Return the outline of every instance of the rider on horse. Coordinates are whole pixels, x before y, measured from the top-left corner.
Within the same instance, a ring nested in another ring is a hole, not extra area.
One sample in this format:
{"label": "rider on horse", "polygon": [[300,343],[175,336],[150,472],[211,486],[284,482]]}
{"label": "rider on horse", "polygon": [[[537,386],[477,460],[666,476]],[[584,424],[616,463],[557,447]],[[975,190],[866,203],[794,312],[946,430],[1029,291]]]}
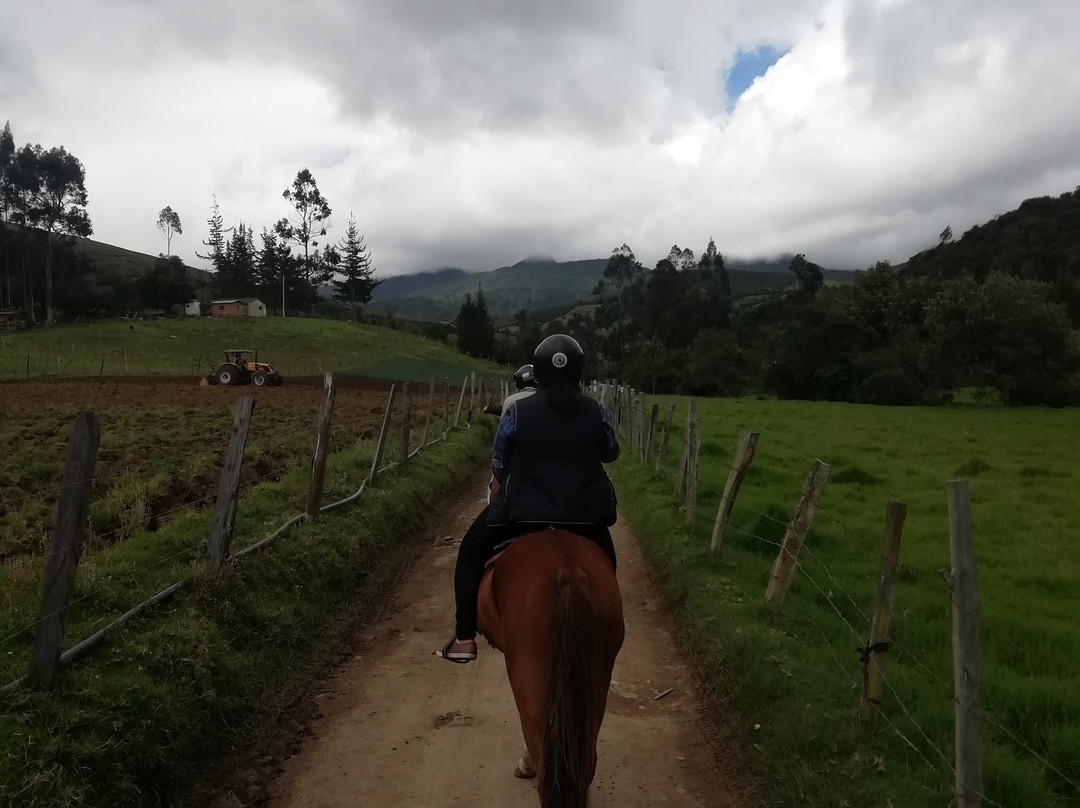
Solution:
{"label": "rider on horse", "polygon": [[461,541],[455,573],[456,631],[437,654],[447,660],[462,663],[477,659],[477,596],[486,563],[501,545],[521,535],[557,526],[593,541],[606,553],[614,567],[616,560],[609,528],[616,521],[616,497],[602,464],[616,461],[621,448],[606,410],[579,391],[585,356],[578,342],[568,335],[556,334],[544,339],[535,349],[533,363],[538,390],[527,397],[508,396],[498,424],[492,454],[493,476],[499,488]]}

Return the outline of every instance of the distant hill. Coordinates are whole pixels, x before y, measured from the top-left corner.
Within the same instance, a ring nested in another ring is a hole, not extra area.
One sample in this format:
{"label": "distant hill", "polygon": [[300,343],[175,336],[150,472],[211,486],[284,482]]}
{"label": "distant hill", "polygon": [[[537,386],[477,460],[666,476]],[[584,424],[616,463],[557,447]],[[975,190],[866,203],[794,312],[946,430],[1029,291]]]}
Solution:
{"label": "distant hill", "polygon": [[1036,279],[1053,285],[1056,299],[1064,303],[1073,323],[1080,324],[1080,189],[1055,197],[1039,197],[1026,200],[1015,210],[995,217],[986,223],[972,227],[957,241],[942,244],[913,256],[901,267],[909,271],[949,277],[967,274],[981,280],[994,271]]}
{"label": "distant hill", "polygon": [[[95,272],[102,273],[113,272],[129,280],[145,274],[153,267],[159,257],[130,250],[88,238],[68,237],[75,252],[93,262]],[[191,278],[200,284],[209,283],[213,277],[211,272],[184,264],[185,268]],[[0,227],[17,229],[16,225],[0,223]]]}
{"label": "distant hill", "polygon": [[[536,256],[509,266],[486,272],[468,272],[458,269],[445,269],[389,278],[374,289],[370,308],[409,318],[432,320],[454,320],[467,293],[475,296],[478,286],[482,286],[489,312],[494,319],[509,318],[523,309],[532,314],[540,312],[564,312],[581,303],[595,303],[598,297],[592,292],[601,278],[608,258],[599,258],[560,262],[546,256]],[[777,292],[789,288],[794,280],[788,269],[792,256],[783,256],[774,260],[742,261],[727,261],[733,294],[739,296]],[[823,270],[827,279],[850,283],[853,273],[841,270]]]}

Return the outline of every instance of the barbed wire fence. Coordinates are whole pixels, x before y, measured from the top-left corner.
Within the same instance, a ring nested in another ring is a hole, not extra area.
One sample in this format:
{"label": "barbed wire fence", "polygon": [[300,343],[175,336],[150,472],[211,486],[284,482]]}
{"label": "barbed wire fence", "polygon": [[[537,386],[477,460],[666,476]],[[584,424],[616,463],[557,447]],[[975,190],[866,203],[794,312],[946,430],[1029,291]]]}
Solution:
{"label": "barbed wire fence", "polygon": [[[695,399],[688,403],[671,503],[682,514],[684,525],[694,536],[711,531],[711,552],[721,553],[725,534],[730,531],[776,553],[765,596],[766,602],[780,606],[795,574],[808,583],[853,639],[858,664],[845,664],[836,653],[835,642],[815,620],[808,621],[821,635],[839,669],[858,680],[861,713],[879,718],[930,770],[954,782],[952,798],[957,808],[971,808],[983,804],[996,808],[1005,808],[984,793],[981,757],[981,721],[1002,732],[1034,760],[1080,794],[1080,785],[1021,739],[979,702],[978,645],[971,646],[970,636],[976,636],[978,607],[974,584],[974,558],[971,549],[970,493],[967,481],[952,481],[948,485],[953,570],[941,572],[954,609],[954,683],[948,682],[889,632],[893,602],[892,586],[905,510],[903,503],[888,503],[885,537],[874,605],[869,614],[806,542],[830,467],[818,460],[814,461],[794,513],[788,521],[739,503],[737,509],[783,529],[783,540],[766,537],[731,523],[739,490],[753,460],[758,437],[755,432],[742,433],[732,461],[725,467],[710,460],[710,470],[729,473],[724,491],[698,487],[698,465],[701,437],[697,422]],[[668,401],[666,416],[661,419],[659,403],[653,403],[649,417],[644,393],[609,380],[591,382],[585,389],[608,410],[626,453],[644,464],[654,464],[652,475],[658,486],[667,482],[669,444],[673,431],[674,401]],[[956,746],[952,760],[922,724],[896,686],[885,673],[885,658],[889,654],[918,670],[947,692],[956,707]],[[881,699],[885,691],[902,715],[892,717]],[[697,511],[701,501],[717,504],[716,516]],[[856,533],[837,520],[831,520],[851,538]],[[855,628],[855,615],[868,630]],[[918,787],[943,797],[922,783]],[[828,587],[821,585],[819,575],[828,580]]]}
{"label": "barbed wire fence", "polygon": [[[81,412],[72,424],[63,479],[56,488],[57,510],[51,546],[34,561],[45,566],[38,618],[17,624],[0,638],[0,649],[9,648],[32,631],[29,672],[0,687],[0,693],[31,683],[51,688],[62,667],[88,651],[115,629],[202,576],[218,574],[220,569],[268,546],[289,531],[317,521],[319,515],[355,503],[388,471],[404,468],[423,450],[449,439],[452,432],[469,430],[477,396],[474,372],[463,379],[454,409],[450,379],[444,376],[438,398],[434,376],[427,387],[426,407],[414,408],[408,383],[391,385],[370,460],[359,461],[368,470],[355,490],[348,494],[348,468],[356,467],[357,459],[344,463],[342,472],[333,472],[328,486],[325,477],[327,461],[357,449],[363,441],[347,442],[330,434],[334,394],[333,375],[324,376],[324,399],[318,415],[310,469],[305,487],[284,497],[285,508],[299,510],[265,535],[232,553],[230,545],[241,492],[249,492],[268,480],[283,481],[296,464],[296,460],[240,482],[247,431],[254,409],[254,399],[245,396],[237,400],[232,432],[217,491],[155,514],[156,519],[205,512],[205,506],[215,502],[208,541],[178,543],[164,554],[119,575],[108,574],[100,584],[92,571],[89,589],[76,595],[76,571],[83,544],[88,536],[88,509],[100,432],[95,413]],[[112,601],[130,594],[131,582],[146,582],[143,592],[154,590],[140,602],[118,614],[98,616],[84,637],[63,651],[65,618],[73,606]],[[92,536],[98,542],[114,541],[131,528],[124,526]],[[341,492],[341,498],[325,504],[321,501],[324,490]],[[384,458],[386,449],[397,441],[396,459]],[[424,435],[418,442],[412,433],[423,423]],[[398,427],[396,440],[391,434],[396,411]],[[463,412],[466,392],[470,392],[469,408]],[[205,557],[205,571],[196,564]]]}

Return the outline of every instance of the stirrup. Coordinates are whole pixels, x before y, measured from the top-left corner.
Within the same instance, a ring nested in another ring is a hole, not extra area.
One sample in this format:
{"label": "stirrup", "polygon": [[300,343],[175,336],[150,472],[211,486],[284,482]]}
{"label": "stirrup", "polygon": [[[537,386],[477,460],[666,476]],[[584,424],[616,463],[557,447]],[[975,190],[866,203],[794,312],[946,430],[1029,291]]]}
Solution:
{"label": "stirrup", "polygon": [[443,647],[434,652],[436,656],[458,664],[465,664],[477,658],[476,643],[475,639],[461,641],[460,644],[465,645],[472,642],[474,650],[470,651],[451,651],[450,649],[459,639],[453,634]]}

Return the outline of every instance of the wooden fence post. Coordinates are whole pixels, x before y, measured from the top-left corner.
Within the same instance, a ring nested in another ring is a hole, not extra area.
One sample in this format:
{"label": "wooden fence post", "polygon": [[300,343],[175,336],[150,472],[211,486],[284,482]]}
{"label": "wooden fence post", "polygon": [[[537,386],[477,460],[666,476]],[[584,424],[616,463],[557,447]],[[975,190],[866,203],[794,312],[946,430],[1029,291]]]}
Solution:
{"label": "wooden fence post", "polygon": [[639,399],[639,425],[638,448],[641,463],[646,461],[647,444],[646,421],[646,404],[645,395],[643,392]]}
{"label": "wooden fence post", "polygon": [[774,562],[770,575],[765,597],[767,603],[777,605],[782,604],[793,577],[798,555],[812,525],[818,503],[831,467],[819,460],[815,460],[805,481],[800,499],[786,528],[781,548]]}
{"label": "wooden fence post", "polygon": [[711,541],[711,551],[715,553],[720,549],[735,501],[755,454],[759,433],[747,431],[741,435],[734,461],[730,469],[714,523]]}
{"label": "wooden fence post", "polygon": [[369,476],[369,482],[372,486],[376,483],[379,467],[383,454],[386,436],[388,432],[395,397],[396,385],[392,384],[389,392],[389,396],[376,447]]}
{"label": "wooden fence post", "polygon": [[[472,371],[470,374],[470,405],[469,410],[470,414],[475,409],[476,387],[476,372]],[[471,417],[469,420],[471,424]]]}
{"label": "wooden fence post", "polygon": [[676,406],[675,401],[670,401],[668,408],[662,427],[661,437],[657,454],[654,472],[655,476],[662,477],[666,468],[666,462],[669,445],[672,421]]}
{"label": "wooden fence post", "polygon": [[28,676],[31,681],[51,689],[59,669],[67,606],[74,588],[75,574],[86,529],[89,503],[100,437],[99,423],[95,413],[87,411],[79,414],[72,425],[68,444],[55,524],[51,539],[41,602],[30,657]]}
{"label": "wooden fence post", "polygon": [[306,521],[313,524],[318,518],[323,493],[326,463],[328,451],[329,433],[335,396],[335,388],[332,373],[326,373],[324,377],[324,398],[317,417],[315,444],[312,457],[310,479],[306,504]]}
{"label": "wooden fence post", "polygon": [[229,446],[219,483],[207,553],[207,568],[211,573],[220,570],[229,553],[229,545],[234,524],[243,455],[248,429],[256,400],[251,397],[242,397],[237,401]]}
{"label": "wooden fence post", "polygon": [[411,398],[408,383],[403,383],[402,388],[403,395],[402,402],[401,445],[400,463],[403,467],[407,465],[409,461],[409,453],[410,439],[409,422],[411,411]]}
{"label": "wooden fence post", "polygon": [[977,579],[973,543],[970,482],[966,480],[952,480],[947,485],[952,570],[950,578],[952,595],[954,680],[955,696],[955,795],[957,808],[980,808],[983,794],[981,739],[980,672],[978,633],[978,604]]}
{"label": "wooden fence post", "polygon": [[467,375],[462,384],[454,422],[454,428],[457,429],[459,424],[462,406],[465,392],[468,385],[469,378]]}
{"label": "wooden fence post", "polygon": [[696,506],[698,471],[698,464],[700,445],[700,434],[695,425],[690,442],[690,450],[687,469],[687,484],[685,508],[685,526],[692,529],[696,512]]}
{"label": "wooden fence post", "polygon": [[444,398],[443,427],[442,431],[444,440],[447,438],[449,426],[450,387],[448,377],[444,377]]}
{"label": "wooden fence post", "polygon": [[643,461],[647,463],[651,460],[654,450],[659,410],[659,405],[655,402],[651,407],[651,412],[650,423]]}
{"label": "wooden fence post", "polygon": [[427,412],[427,417],[425,423],[425,431],[422,446],[426,447],[428,443],[434,398],[435,388],[435,381],[434,376],[432,376],[430,382],[429,398]]}
{"label": "wooden fence post", "polygon": [[689,404],[687,416],[687,424],[683,436],[682,454],[679,468],[677,472],[673,497],[677,500],[684,491],[692,442],[693,433],[697,428],[696,407],[696,400],[692,399]]}
{"label": "wooden fence post", "polygon": [[863,652],[864,673],[860,707],[865,717],[874,716],[881,701],[886,655],[889,646],[890,626],[893,608],[893,580],[898,558],[902,530],[906,515],[906,504],[890,500],[887,506],[883,545],[875,599],[871,619],[868,643]]}

